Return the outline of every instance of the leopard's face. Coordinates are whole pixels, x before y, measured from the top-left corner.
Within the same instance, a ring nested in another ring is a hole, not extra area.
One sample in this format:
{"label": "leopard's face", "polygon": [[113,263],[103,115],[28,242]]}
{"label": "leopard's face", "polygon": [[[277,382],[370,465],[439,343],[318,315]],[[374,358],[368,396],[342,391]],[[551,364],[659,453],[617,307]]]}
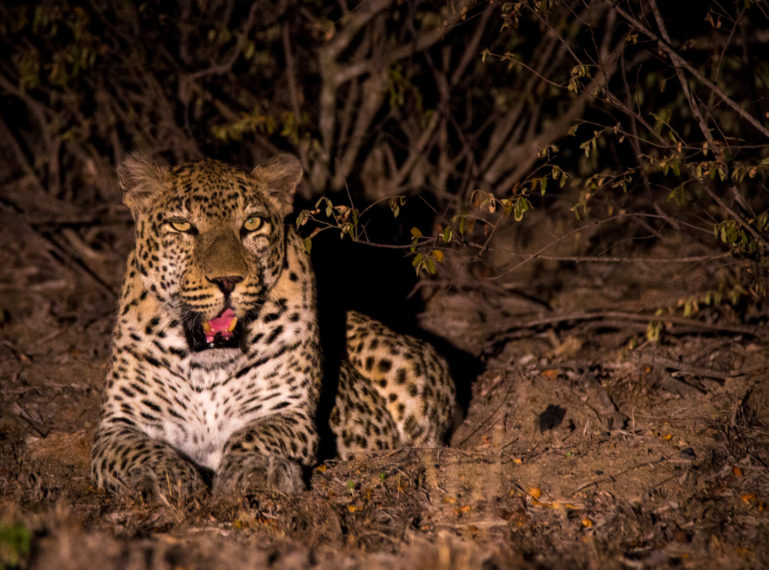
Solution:
{"label": "leopard's face", "polygon": [[184,327],[190,348],[195,351],[211,348],[236,348],[241,346],[243,326],[257,317],[267,294],[277,281],[283,269],[286,252],[284,218],[290,207],[276,202],[272,193],[280,183],[259,172],[247,173],[214,160],[185,164],[166,172],[162,177],[160,190],[141,202],[141,207],[132,207],[137,222],[136,263],[147,290],[178,316]]}

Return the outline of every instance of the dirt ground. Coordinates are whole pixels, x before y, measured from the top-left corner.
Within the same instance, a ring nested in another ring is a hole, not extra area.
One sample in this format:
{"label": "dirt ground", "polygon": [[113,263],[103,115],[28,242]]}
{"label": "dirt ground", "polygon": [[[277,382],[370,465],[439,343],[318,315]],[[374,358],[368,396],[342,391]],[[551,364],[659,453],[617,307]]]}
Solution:
{"label": "dirt ground", "polygon": [[[240,505],[224,508],[195,503],[182,510],[107,496],[93,488],[88,477],[88,450],[98,411],[123,256],[131,245],[131,222],[121,212],[91,212],[89,220],[73,219],[72,226],[47,226],[45,220],[23,220],[6,211],[0,222],[0,396],[0,562],[6,568],[328,568],[587,568],[758,568],[769,564],[769,359],[765,307],[754,301],[737,311],[729,307],[703,308],[691,318],[672,311],[656,316],[662,331],[658,342],[648,341],[649,315],[706,289],[706,270],[698,265],[588,265],[524,267],[490,295],[466,291],[433,295],[420,319],[421,325],[473,357],[481,367],[480,375],[459,372],[467,412],[446,448],[406,449],[346,462],[326,462],[313,470],[309,489],[297,497],[273,494],[245,497]],[[547,308],[531,300],[532,295],[547,301]]]}

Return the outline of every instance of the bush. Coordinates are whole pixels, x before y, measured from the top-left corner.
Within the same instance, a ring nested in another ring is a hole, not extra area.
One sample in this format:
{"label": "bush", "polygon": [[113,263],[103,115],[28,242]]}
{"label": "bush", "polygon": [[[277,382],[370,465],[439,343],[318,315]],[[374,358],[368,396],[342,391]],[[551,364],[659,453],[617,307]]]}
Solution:
{"label": "bush", "polygon": [[[713,289],[764,294],[767,241],[767,88],[769,65],[760,55],[767,36],[767,5],[752,1],[727,5],[693,0],[660,6],[655,0],[625,1],[403,2],[374,0],[359,3],[285,2],[126,3],[113,0],[6,3],[0,8],[2,105],[3,158],[0,167],[5,196],[21,211],[31,208],[18,194],[20,188],[41,198],[34,206],[54,213],[117,200],[113,166],[134,148],[154,152],[176,161],[206,155],[248,165],[281,149],[298,153],[307,172],[303,193],[312,206],[298,217],[299,226],[314,222],[314,232],[333,227],[354,240],[371,241],[368,220],[383,209],[398,217],[417,201],[426,213],[393,226],[391,244],[407,246],[416,270],[433,273],[454,254],[477,261],[493,246],[495,231],[509,219],[525,222],[528,212],[568,200],[572,214],[583,222],[615,220],[613,242],[672,233],[712,254],[715,247],[729,257],[730,284],[713,283]],[[613,243],[604,243],[604,256],[613,255]]]}

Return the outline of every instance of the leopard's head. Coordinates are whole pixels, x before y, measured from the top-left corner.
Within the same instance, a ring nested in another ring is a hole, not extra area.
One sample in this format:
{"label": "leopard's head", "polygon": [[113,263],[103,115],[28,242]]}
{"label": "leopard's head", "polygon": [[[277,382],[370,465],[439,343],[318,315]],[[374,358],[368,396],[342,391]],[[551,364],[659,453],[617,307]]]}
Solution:
{"label": "leopard's head", "polygon": [[212,348],[238,347],[244,324],[257,315],[269,291],[276,283],[283,269],[286,247],[284,219],[291,210],[294,193],[303,173],[298,159],[290,155],[281,155],[249,172],[212,160],[187,163],[170,169],[139,155],[132,155],[118,169],[125,202],[131,210],[136,222],[135,262],[146,291],[157,298],[169,311],[177,312],[191,348],[196,351]]}

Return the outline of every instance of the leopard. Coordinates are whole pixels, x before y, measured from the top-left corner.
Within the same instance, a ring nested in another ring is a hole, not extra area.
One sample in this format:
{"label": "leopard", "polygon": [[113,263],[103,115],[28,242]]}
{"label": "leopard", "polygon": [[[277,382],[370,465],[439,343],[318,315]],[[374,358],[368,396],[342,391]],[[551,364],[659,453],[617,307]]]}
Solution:
{"label": "leopard", "polygon": [[[264,490],[296,495],[307,487],[308,473],[318,461],[321,416],[325,417],[338,456],[345,461],[363,453],[408,447],[436,447],[444,442],[456,412],[455,389],[448,364],[429,342],[396,332],[361,312],[344,313],[344,334],[335,379],[325,378],[322,330],[319,325],[315,276],[307,247],[290,219],[297,189],[304,175],[300,160],[292,154],[279,154],[249,170],[208,158],[170,166],[146,154],[130,154],[117,168],[122,197],[135,222],[135,243],[127,259],[100,411],[91,449],[91,477],[97,488],[116,493],[131,493],[177,504],[207,497],[241,497]],[[329,414],[318,413],[329,381],[335,388]]]}

